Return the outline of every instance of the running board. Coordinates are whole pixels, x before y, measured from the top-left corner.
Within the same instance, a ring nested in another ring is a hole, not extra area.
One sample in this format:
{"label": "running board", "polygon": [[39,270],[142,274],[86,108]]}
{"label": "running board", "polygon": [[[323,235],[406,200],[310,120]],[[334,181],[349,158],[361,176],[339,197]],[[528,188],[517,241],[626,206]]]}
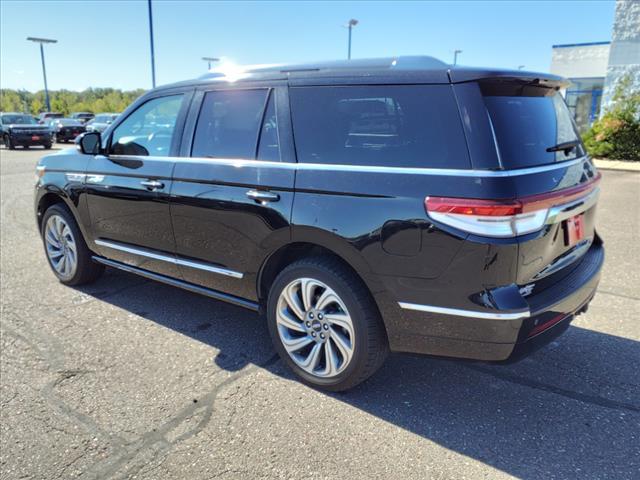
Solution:
{"label": "running board", "polygon": [[192,284],[187,282],[163,275],[155,273],[116,261],[111,260],[95,255],[91,258],[96,262],[153,280],[173,286],[177,287],[218,300],[224,301],[254,311],[259,311],[259,304],[255,302],[207,288]]}

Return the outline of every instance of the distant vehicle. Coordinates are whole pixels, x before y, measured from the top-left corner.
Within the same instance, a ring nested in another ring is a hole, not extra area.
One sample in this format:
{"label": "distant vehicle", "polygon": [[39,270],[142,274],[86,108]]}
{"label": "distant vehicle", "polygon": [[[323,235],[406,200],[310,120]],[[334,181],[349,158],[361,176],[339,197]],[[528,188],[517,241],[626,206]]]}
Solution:
{"label": "distant vehicle", "polygon": [[80,120],[71,118],[59,118],[51,121],[49,125],[54,133],[57,143],[65,143],[69,141],[76,140],[74,139],[87,130],[84,125]]}
{"label": "distant vehicle", "polygon": [[117,113],[102,113],[97,115],[85,125],[88,132],[103,132],[114,121],[118,118],[119,114]]}
{"label": "distant vehicle", "polygon": [[61,113],[53,112],[43,112],[39,114],[38,119],[38,123],[41,124],[46,124],[50,122],[50,120],[57,118],[62,118],[65,116]]}
{"label": "distant vehicle", "polygon": [[23,113],[4,112],[0,114],[1,139],[3,144],[9,149],[13,150],[17,146],[21,146],[27,148],[33,145],[40,145],[49,150],[52,145],[52,138],[51,131],[48,126],[38,125],[33,116]]}
{"label": "distant vehicle", "polygon": [[95,117],[94,113],[88,112],[75,112],[71,114],[70,118],[75,119],[83,123],[86,123]]}

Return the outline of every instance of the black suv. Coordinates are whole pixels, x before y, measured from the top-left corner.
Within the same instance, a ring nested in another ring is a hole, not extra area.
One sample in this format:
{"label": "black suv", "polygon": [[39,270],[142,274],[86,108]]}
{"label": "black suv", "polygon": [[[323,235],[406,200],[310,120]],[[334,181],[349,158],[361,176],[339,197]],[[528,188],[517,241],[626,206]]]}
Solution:
{"label": "black suv", "polygon": [[275,347],[285,362],[307,383],[330,390],[345,390],[364,380],[380,366],[389,350],[491,361],[514,361],[564,332],[575,315],[585,311],[595,292],[605,254],[594,225],[600,175],[586,153],[560,93],[565,80],[547,74],[453,67],[428,57],[401,57],[393,59],[352,61],[310,65],[213,72],[200,79],[158,88],[139,97],[104,133],[86,133],[79,142],[80,153],[67,150],[40,160],[35,198],[37,221],[51,268],[63,284],[78,285],[96,279],[106,265],[265,313]]}
{"label": "black suv", "polygon": [[51,149],[53,140],[51,131],[48,126],[39,125],[32,115],[26,113],[0,112],[0,119],[1,139],[3,144],[9,149],[15,149],[16,145],[25,148],[32,146],[42,146],[46,149]]}

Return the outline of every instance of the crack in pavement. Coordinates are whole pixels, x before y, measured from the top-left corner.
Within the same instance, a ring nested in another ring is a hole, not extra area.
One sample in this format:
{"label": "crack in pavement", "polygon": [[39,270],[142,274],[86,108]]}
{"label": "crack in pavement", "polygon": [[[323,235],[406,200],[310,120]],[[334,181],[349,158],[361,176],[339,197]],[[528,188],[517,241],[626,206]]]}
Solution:
{"label": "crack in pavement", "polygon": [[[56,377],[42,386],[41,393],[46,402],[57,412],[75,424],[79,425],[94,436],[103,438],[115,450],[104,460],[99,462],[80,474],[81,477],[103,479],[112,477],[128,464],[150,452],[152,458],[134,464],[125,470],[127,477],[131,477],[151,462],[170,450],[176,445],[198,434],[208,425],[213,415],[214,407],[222,390],[261,368],[268,368],[280,359],[276,353],[263,363],[251,365],[233,374],[219,384],[195,403],[190,403],[159,427],[154,428],[133,441],[127,441],[115,434],[102,429],[93,418],[75,409],[56,394],[55,388],[71,378],[92,373],[90,370],[64,368],[64,361],[61,347],[51,335],[45,338],[30,330],[26,335],[3,324],[3,332],[26,344],[47,364],[50,370],[56,373]],[[197,424],[169,441],[169,436],[185,423],[199,415]],[[72,463],[76,463],[80,458],[74,458]],[[237,359],[245,363],[246,358]],[[228,397],[233,399],[237,392]]]}
{"label": "crack in pavement", "polygon": [[[144,434],[138,439],[122,446],[119,452],[107,459],[101,464],[94,465],[92,469],[87,472],[87,477],[104,479],[112,477],[123,467],[137,457],[156,446],[158,447],[152,454],[152,461],[173,448],[177,444],[195,436],[207,426],[213,415],[214,406],[219,395],[223,389],[237,382],[242,378],[261,368],[265,368],[277,362],[280,358],[275,354],[264,363],[251,365],[230,376],[219,384],[195,403],[190,403],[162,425]],[[196,415],[200,413],[201,417],[195,426],[170,441],[167,437],[175,430],[184,423]],[[133,476],[151,462],[147,459],[144,463],[135,465],[126,471],[128,477]]]}

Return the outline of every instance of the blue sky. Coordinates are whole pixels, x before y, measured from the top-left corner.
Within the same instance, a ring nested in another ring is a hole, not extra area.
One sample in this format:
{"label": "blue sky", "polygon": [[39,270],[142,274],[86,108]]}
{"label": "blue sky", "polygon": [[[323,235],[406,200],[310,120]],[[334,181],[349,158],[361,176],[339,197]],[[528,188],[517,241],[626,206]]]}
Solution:
{"label": "blue sky", "polygon": [[[514,68],[524,64],[528,70],[549,71],[552,44],[574,43],[610,40],[615,5],[613,1],[548,1],[366,2],[238,2],[153,0],[157,83],[162,84],[199,76],[207,70],[201,56],[224,56],[238,63],[284,63],[345,58],[348,32],[341,26],[351,17],[361,22],[353,31],[353,58],[382,56],[428,54],[451,63],[454,49],[464,50],[458,59],[461,64]],[[25,41],[27,36],[58,38],[58,44],[45,46],[49,88],[79,90],[89,87],[150,88],[151,84],[146,0],[114,1],[58,1],[0,0],[0,85],[5,88],[43,89],[38,45]]]}

